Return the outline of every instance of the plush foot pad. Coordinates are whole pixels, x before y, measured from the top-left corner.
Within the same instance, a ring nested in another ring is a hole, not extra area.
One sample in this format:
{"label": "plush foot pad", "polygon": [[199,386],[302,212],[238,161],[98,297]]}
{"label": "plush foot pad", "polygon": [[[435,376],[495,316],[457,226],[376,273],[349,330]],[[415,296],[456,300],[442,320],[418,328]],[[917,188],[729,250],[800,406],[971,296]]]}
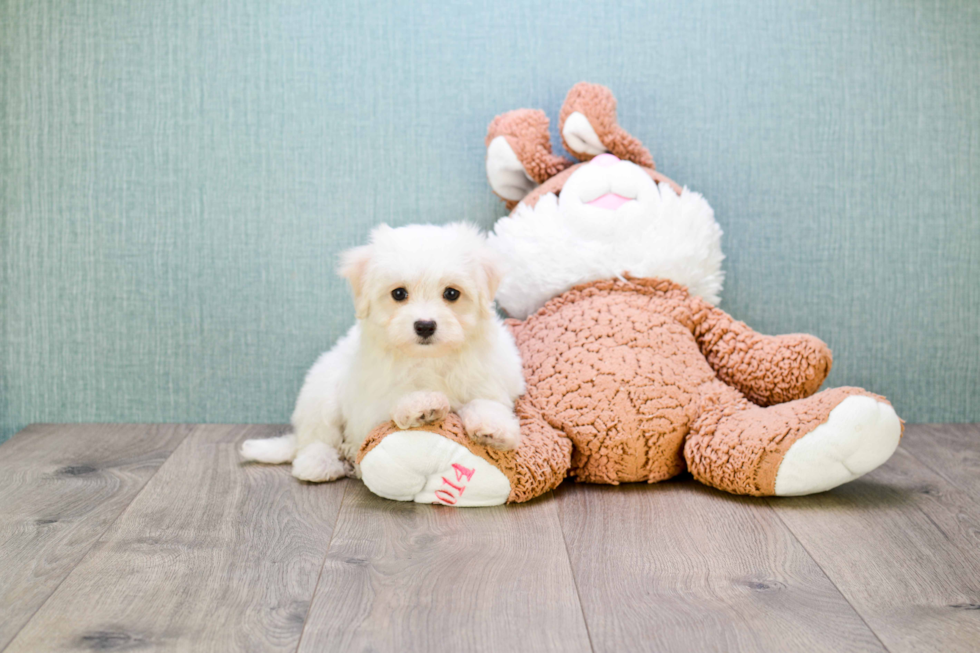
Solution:
{"label": "plush foot pad", "polygon": [[846,398],[830,412],[827,421],[799,439],[790,447],[779,467],[775,481],[775,495],[780,496],[794,496],[822,492],[853,480],[883,464],[895,452],[901,435],[901,423],[892,406],[868,396],[857,395]]}
{"label": "plush foot pad", "polygon": [[505,503],[511,492],[510,482],[502,472],[458,443],[430,431],[405,430],[389,434],[362,457],[360,467],[363,481],[372,492],[388,499],[421,503],[435,503],[460,507],[492,506]]}

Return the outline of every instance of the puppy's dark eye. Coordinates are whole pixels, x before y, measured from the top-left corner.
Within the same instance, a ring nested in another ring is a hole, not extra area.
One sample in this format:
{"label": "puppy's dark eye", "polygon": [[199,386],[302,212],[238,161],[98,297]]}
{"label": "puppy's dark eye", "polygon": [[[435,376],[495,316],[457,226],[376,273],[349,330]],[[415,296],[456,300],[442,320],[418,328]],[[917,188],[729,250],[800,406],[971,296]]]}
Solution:
{"label": "puppy's dark eye", "polygon": [[396,302],[400,302],[405,301],[408,297],[408,292],[404,287],[400,287],[391,291],[391,296]]}
{"label": "puppy's dark eye", "polygon": [[444,299],[450,302],[454,302],[459,299],[460,295],[460,291],[454,288],[448,287],[444,291],[443,295]]}

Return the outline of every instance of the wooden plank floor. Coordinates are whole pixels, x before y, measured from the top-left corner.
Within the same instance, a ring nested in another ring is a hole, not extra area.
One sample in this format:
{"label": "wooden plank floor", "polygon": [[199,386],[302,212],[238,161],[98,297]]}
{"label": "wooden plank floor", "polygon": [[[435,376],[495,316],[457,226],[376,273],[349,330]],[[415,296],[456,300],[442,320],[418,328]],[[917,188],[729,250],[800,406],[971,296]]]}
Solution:
{"label": "wooden plank floor", "polygon": [[463,510],[384,501],[353,480],[312,486],[292,480],[287,468],[240,464],[235,451],[241,439],[277,434],[284,426],[41,425],[28,428],[0,447],[0,651],[172,650],[229,651],[980,651],[980,425],[911,425],[893,460],[866,477],[823,495],[789,499],[735,498],[683,478],[660,484],[607,487],[566,484],[547,496],[521,506]]}

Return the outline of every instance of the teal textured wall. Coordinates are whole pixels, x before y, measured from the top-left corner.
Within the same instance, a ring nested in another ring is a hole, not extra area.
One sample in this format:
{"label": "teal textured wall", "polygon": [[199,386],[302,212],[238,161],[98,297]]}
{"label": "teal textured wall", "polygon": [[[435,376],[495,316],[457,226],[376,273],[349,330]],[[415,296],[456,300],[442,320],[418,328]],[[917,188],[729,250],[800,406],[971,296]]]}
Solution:
{"label": "teal textured wall", "polygon": [[306,368],[353,320],[347,292],[331,271],[336,251],[362,241],[372,224],[466,219],[488,227],[504,212],[483,178],[483,141],[487,121],[502,111],[525,106],[545,108],[555,118],[566,90],[579,79],[607,84],[619,98],[621,123],[650,147],[661,171],[708,196],[725,231],[728,279],[722,307],[764,332],[812,331],[830,344],[837,358],[830,385],[858,384],[887,395],[909,421],[980,421],[980,3],[889,0],[626,2],[502,0],[461,5],[435,1],[397,3],[243,0],[239,2],[0,0],[0,209],[2,248],[0,287],[0,440],[33,421],[286,421]]}

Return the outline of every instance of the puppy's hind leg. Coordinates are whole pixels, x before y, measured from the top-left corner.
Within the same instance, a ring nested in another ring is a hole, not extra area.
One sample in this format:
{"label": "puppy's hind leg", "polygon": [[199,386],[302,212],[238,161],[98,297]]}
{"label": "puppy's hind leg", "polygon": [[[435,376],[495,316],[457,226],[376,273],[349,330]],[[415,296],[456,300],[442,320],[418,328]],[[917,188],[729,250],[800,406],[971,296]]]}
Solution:
{"label": "puppy's hind leg", "polygon": [[336,397],[335,385],[329,375],[330,369],[323,365],[321,358],[308,375],[307,380],[301,391],[292,417],[293,433],[275,438],[245,441],[239,450],[244,459],[267,463],[293,463],[293,475],[302,480],[317,482],[330,481],[343,476],[344,464],[337,450],[343,438],[340,409]]}
{"label": "puppy's hind leg", "polygon": [[296,434],[290,433],[282,436],[270,438],[245,440],[240,446],[240,454],[244,460],[270,464],[281,464],[294,461],[298,450]]}
{"label": "puppy's hind leg", "polygon": [[326,482],[336,480],[347,476],[348,468],[337,449],[321,441],[317,441],[303,447],[296,455],[292,465],[292,475],[300,480],[311,482]]}
{"label": "puppy's hind leg", "polygon": [[302,395],[293,416],[297,450],[292,460],[292,475],[298,479],[311,482],[323,482],[332,481],[345,476],[347,469],[345,463],[338,450],[343,438],[340,422],[339,409],[333,397],[327,396],[310,405]]}

